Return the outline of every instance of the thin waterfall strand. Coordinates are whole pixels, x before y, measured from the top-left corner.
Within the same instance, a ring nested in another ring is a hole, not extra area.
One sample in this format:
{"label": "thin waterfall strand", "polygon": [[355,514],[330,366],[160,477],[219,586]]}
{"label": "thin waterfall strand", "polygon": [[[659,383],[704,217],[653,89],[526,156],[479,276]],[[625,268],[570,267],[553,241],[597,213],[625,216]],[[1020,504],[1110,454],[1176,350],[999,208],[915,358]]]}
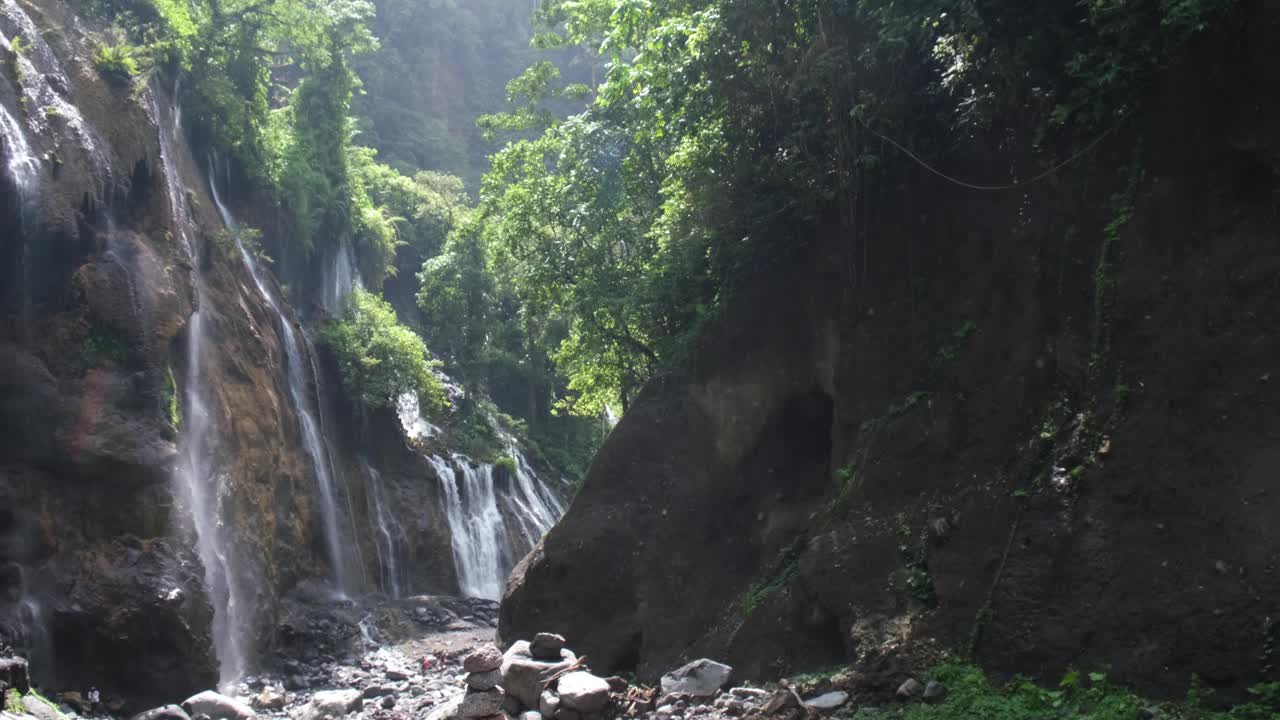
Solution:
{"label": "thin waterfall strand", "polygon": [[[338,516],[336,490],[331,466],[316,413],[310,407],[305,372],[310,363],[304,364],[302,354],[305,349],[299,342],[296,332],[263,278],[256,259],[248,252],[240,238],[236,235],[236,246],[262,300],[276,318],[286,354],[288,382],[291,400],[301,427],[303,444],[316,476],[320,492],[321,514],[325,539],[333,569],[335,585],[340,593],[347,594],[355,589],[348,562]],[[210,165],[210,183],[212,196],[226,227],[234,232],[239,226],[221,199],[211,158]]]}
{"label": "thin waterfall strand", "polygon": [[206,337],[204,314],[198,307],[204,288],[191,229],[193,224],[175,161],[176,142],[180,132],[175,95],[169,107],[170,123],[166,123],[153,95],[151,109],[160,134],[160,151],[172,219],[193,271],[193,290],[197,307],[188,321],[186,341],[187,371],[184,385],[181,454],[174,473],[174,482],[179,502],[180,518],[194,535],[196,550],[204,569],[205,584],[213,611],[212,632],[221,685],[226,688],[242,677],[247,668],[247,607],[233,571],[229,543],[219,518],[219,488],[224,479],[213,467],[213,447],[217,428],[211,423],[207,405],[206,375],[203,368]]}

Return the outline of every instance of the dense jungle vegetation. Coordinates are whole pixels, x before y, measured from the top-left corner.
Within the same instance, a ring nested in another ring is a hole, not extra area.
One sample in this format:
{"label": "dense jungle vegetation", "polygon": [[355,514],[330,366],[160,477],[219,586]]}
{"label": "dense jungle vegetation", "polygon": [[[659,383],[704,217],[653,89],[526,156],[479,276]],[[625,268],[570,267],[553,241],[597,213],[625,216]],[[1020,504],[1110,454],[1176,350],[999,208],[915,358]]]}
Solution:
{"label": "dense jungle vegetation", "polygon": [[[99,49],[98,67],[142,86],[154,72],[179,70],[199,138],[232,154],[236,163],[290,218],[289,242],[306,254],[352,237],[364,283],[375,292],[395,272],[417,275],[417,306],[397,310],[456,374],[493,392],[505,408],[534,421],[562,411],[589,418],[623,411],[645,381],[684,358],[701,327],[723,307],[748,267],[760,271],[801,242],[823,216],[856,217],[882,163],[903,160],[896,145],[939,163],[969,136],[1005,132],[1011,145],[1037,148],[1047,168],[1123,122],[1142,101],[1146,80],[1194,36],[1229,14],[1233,0],[1144,0],[1126,3],[1064,0],[1027,6],[989,1],[545,0],[529,25],[528,9],[495,2],[235,0],[95,0],[91,8],[121,26]],[[1013,108],[1027,123],[1018,129],[997,127],[992,119]]]}

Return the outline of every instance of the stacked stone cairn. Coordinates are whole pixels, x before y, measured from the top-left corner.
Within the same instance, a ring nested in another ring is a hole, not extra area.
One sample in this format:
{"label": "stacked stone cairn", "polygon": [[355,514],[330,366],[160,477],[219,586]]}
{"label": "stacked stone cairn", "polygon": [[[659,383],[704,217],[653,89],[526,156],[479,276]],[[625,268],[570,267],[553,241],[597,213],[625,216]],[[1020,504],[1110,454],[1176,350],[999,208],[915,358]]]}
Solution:
{"label": "stacked stone cairn", "polygon": [[591,674],[573,652],[565,647],[565,638],[551,633],[539,633],[531,641],[518,641],[504,654],[492,646],[480,647],[464,659],[466,693],[458,699],[437,707],[427,720],[504,720],[517,717],[521,720],[603,720],[614,690],[625,690],[626,683],[617,679],[607,680]]}

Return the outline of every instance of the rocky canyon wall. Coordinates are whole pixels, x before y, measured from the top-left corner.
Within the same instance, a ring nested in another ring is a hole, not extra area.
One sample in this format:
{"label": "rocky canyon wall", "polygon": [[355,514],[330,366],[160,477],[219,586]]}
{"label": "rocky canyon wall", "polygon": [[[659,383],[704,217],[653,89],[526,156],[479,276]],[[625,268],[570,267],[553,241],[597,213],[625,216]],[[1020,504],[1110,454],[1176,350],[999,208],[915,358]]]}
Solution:
{"label": "rocky canyon wall", "polygon": [[[935,661],[943,651],[974,658],[995,671],[1056,679],[1067,667],[1102,668],[1151,692],[1181,693],[1193,673],[1230,694],[1270,675],[1277,590],[1276,481],[1278,391],[1270,363],[1280,349],[1277,307],[1277,90],[1272,74],[1276,17],[1256,5],[1246,22],[1207,42],[1160,81],[1143,113],[1114,129],[1080,160],[1039,183],[1001,192],[974,191],[940,178],[889,149],[865,192],[822,221],[771,242],[791,251],[757,270],[684,370],[652,381],[607,440],[566,516],[513,573],[502,608],[500,635],[509,641],[543,629],[563,633],[602,670],[634,668],[644,678],[703,654],[728,661],[748,680],[856,661],[871,669]],[[1032,162],[1025,134],[964,144],[942,161],[948,173],[979,184],[1001,181],[998,165],[1030,178],[1050,162]]]}
{"label": "rocky canyon wall", "polygon": [[[180,72],[158,66],[140,87],[102,75],[91,60],[99,32],[60,0],[0,1],[0,269],[0,429],[0,638],[32,656],[35,681],[48,689],[98,687],[141,704],[182,697],[251,668],[274,650],[281,597],[305,579],[316,579],[334,595],[452,593],[459,590],[458,563],[446,506],[445,482],[433,469],[432,454],[448,457],[448,447],[408,441],[394,412],[363,413],[345,399],[332,359],[310,342],[311,329],[290,306],[267,263],[245,252],[231,230],[236,217],[279,215],[234,192],[217,148],[192,147],[182,115]],[[500,524],[512,537],[508,554],[523,552],[538,538],[521,535],[521,518],[506,511]],[[515,497],[519,477],[491,467],[499,498]],[[474,466],[453,457],[451,467]]]}

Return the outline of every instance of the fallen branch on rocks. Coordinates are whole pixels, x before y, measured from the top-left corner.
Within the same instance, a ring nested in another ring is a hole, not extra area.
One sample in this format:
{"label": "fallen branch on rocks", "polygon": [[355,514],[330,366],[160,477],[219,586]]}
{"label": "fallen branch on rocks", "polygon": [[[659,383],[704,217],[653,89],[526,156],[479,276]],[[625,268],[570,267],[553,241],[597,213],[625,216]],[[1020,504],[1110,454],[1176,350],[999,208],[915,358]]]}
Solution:
{"label": "fallen branch on rocks", "polygon": [[625,694],[620,699],[619,706],[626,704],[625,715],[634,716],[638,710],[642,711],[652,709],[655,703],[658,690],[654,687],[649,688],[633,686],[628,688]]}
{"label": "fallen branch on rocks", "polygon": [[563,676],[576,671],[586,669],[587,655],[579,657],[566,667],[560,670],[543,682],[543,690],[547,689]]}

